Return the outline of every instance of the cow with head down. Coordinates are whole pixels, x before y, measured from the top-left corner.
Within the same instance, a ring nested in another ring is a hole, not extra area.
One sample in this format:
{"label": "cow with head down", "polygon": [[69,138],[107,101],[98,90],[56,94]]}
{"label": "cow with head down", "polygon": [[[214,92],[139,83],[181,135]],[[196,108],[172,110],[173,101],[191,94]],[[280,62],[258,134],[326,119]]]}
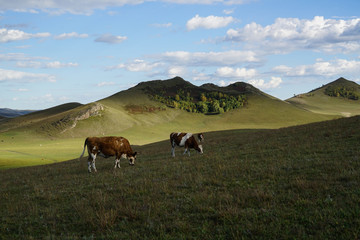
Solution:
{"label": "cow with head down", "polygon": [[172,148],[171,152],[173,157],[175,157],[175,147],[177,146],[186,148],[185,149],[184,153],[185,155],[187,151],[189,156],[190,156],[190,148],[192,148],[202,154],[203,152],[203,148],[201,144],[200,144],[204,139],[204,137],[202,133],[197,134],[198,142],[192,133],[181,133],[183,132],[176,133],[174,132],[170,134],[170,141]]}
{"label": "cow with head down", "polygon": [[95,160],[98,155],[106,158],[110,157],[115,156],[115,164],[114,168],[120,168],[120,158],[125,158],[129,160],[130,165],[135,165],[136,156],[137,152],[133,152],[129,142],[126,138],[120,137],[89,137],[85,140],[83,152],[79,158],[83,157],[85,151],[85,147],[87,146],[88,154],[88,171],[91,172],[91,166],[96,173],[97,170],[95,164]]}

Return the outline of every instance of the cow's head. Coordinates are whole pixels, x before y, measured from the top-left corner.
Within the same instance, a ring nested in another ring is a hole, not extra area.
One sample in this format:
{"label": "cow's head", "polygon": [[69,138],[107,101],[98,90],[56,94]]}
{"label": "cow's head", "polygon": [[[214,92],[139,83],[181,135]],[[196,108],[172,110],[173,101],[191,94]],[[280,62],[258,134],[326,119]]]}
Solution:
{"label": "cow's head", "polygon": [[129,160],[129,165],[133,166],[135,163],[137,152],[135,152],[131,155],[129,155],[127,156]]}
{"label": "cow's head", "polygon": [[198,136],[199,142],[202,142],[204,140],[204,136],[203,133],[199,133]]}
{"label": "cow's head", "polygon": [[199,146],[195,147],[195,151],[196,150],[201,154],[203,154],[203,149],[202,145],[197,145]]}

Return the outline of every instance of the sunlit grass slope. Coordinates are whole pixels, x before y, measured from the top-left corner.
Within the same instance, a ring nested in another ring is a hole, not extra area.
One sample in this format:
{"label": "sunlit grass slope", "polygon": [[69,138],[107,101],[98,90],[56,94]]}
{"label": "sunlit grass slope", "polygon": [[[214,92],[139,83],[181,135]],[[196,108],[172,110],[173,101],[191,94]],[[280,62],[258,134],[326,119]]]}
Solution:
{"label": "sunlit grass slope", "polygon": [[175,158],[170,157],[170,143],[166,141],[134,147],[139,153],[136,164],[133,168],[123,160],[121,169],[113,169],[113,159],[97,159],[98,173],[87,174],[86,158],[43,166],[4,170],[0,170],[0,239],[224,239],[358,239],[360,235],[360,163],[359,159],[360,117],[348,118],[287,128],[268,130],[236,130],[205,133],[204,154],[200,155],[193,151],[190,157],[182,155],[182,150],[177,149]]}

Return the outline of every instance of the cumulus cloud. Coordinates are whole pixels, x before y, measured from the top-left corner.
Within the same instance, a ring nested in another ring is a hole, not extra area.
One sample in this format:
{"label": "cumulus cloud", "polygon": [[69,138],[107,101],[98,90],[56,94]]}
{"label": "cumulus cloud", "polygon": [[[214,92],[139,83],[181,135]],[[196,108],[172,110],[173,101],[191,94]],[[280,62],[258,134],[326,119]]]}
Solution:
{"label": "cumulus cloud", "polygon": [[169,77],[183,76],[186,75],[187,71],[186,68],[179,66],[173,66],[168,69],[168,73]]}
{"label": "cumulus cloud", "polygon": [[117,44],[122,42],[126,40],[128,38],[125,36],[117,36],[110,34],[104,34],[99,37],[95,39],[95,42],[101,42],[111,44]]}
{"label": "cumulus cloud", "polygon": [[229,16],[230,17],[225,17],[213,16],[213,15],[206,17],[201,17],[197,15],[191,19],[187,22],[186,26],[189,31],[194,30],[199,28],[212,29],[220,28],[225,27],[236,20],[233,17]]}
{"label": "cumulus cloud", "polygon": [[73,38],[87,38],[88,36],[88,34],[81,34],[74,32],[70,32],[72,33],[64,33],[54,37],[56,39],[61,40]]}
{"label": "cumulus cloud", "polygon": [[360,18],[346,20],[330,19],[326,19],[321,16],[317,16],[310,20],[294,18],[279,18],[271,25],[263,26],[254,22],[246,25],[245,27],[238,29],[228,29],[226,36],[226,40],[238,42],[246,43],[251,47],[258,47],[259,45],[272,51],[281,51],[286,52],[299,49],[307,49],[329,51],[350,51],[356,49],[360,49]]}
{"label": "cumulus cloud", "polygon": [[282,79],[279,77],[271,77],[271,80],[267,82],[264,81],[266,80],[260,79],[253,79],[248,81],[248,83],[258,88],[263,89],[270,89],[280,87],[278,86],[282,83]]}
{"label": "cumulus cloud", "polygon": [[232,78],[246,79],[254,77],[257,73],[255,69],[237,68],[236,69],[229,67],[221,67],[223,68],[218,68],[215,74],[215,75],[219,77]]}
{"label": "cumulus cloud", "polygon": [[56,78],[52,75],[39,73],[33,73],[18,71],[4,69],[0,69],[0,82],[12,81],[21,82],[31,82],[44,81],[55,82]]}
{"label": "cumulus cloud", "polygon": [[45,38],[50,36],[52,34],[48,33],[37,33],[33,34],[24,32],[19,30],[9,29],[4,28],[0,29],[0,42],[5,43],[9,42],[25,40],[33,38]]}
{"label": "cumulus cloud", "polygon": [[350,74],[360,74],[360,61],[352,60],[341,59],[337,59],[330,61],[325,61],[319,58],[314,64],[310,65],[302,65],[294,67],[291,67],[284,65],[277,66],[272,69],[274,73],[278,74],[282,74],[283,76],[296,77],[304,77],[317,75],[320,76],[336,76]]}

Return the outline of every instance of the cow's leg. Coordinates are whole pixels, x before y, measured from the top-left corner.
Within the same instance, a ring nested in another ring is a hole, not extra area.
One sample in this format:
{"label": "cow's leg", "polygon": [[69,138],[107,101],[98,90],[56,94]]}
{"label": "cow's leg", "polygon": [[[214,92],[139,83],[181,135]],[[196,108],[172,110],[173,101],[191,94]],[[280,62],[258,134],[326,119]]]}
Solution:
{"label": "cow's leg", "polygon": [[171,151],[172,157],[175,157],[175,147],[173,146]]}
{"label": "cow's leg", "polygon": [[96,173],[97,171],[95,163],[96,158],[96,154],[92,153],[91,154],[92,159],[91,163],[91,167],[90,167],[90,162],[88,162],[89,165],[88,170],[89,168],[89,172],[91,172],[91,168],[92,167]]}
{"label": "cow's leg", "polygon": [[186,147],[185,146],[185,150],[183,154],[186,154],[187,151],[189,156],[190,156],[190,150]]}
{"label": "cow's leg", "polygon": [[91,161],[88,161],[88,172],[91,173]]}
{"label": "cow's leg", "polygon": [[115,164],[114,168],[120,168],[120,158],[116,157],[115,160]]}
{"label": "cow's leg", "polygon": [[175,156],[175,142],[173,139],[172,144],[172,148],[171,153],[174,158]]}

